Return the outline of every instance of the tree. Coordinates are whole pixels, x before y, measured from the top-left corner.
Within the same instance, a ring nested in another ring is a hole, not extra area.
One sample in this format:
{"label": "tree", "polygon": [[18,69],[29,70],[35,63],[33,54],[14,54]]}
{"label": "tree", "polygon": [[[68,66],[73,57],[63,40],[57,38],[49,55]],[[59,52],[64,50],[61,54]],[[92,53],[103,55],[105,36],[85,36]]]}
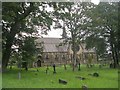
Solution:
{"label": "tree", "polygon": [[[118,3],[108,3],[110,2],[106,3],[108,2],[104,3],[102,2],[94,8],[93,8],[91,12],[90,10],[91,14],[90,12],[89,14],[92,20],[91,22],[92,28],[92,34],[91,33],[90,37],[93,36],[95,39],[97,35],[99,41],[100,38],[102,38],[101,40],[101,44],[100,43],[96,43],[97,41],[96,42],[94,38],[95,44],[94,47],[96,47],[95,45],[98,45],[100,47],[102,43],[103,46],[104,44],[104,48],[105,46],[106,48],[107,49],[102,51],[110,51],[112,52],[112,57],[114,61],[114,66],[117,67],[119,65],[118,60],[118,41],[117,37],[118,37],[117,33],[118,29]],[[101,47],[99,51],[101,52],[102,50],[102,47]],[[107,52],[103,52],[105,53]]]}
{"label": "tree", "polygon": [[[80,43],[81,45],[81,42],[86,34],[89,32],[88,27],[85,26],[89,23],[90,20],[86,15],[87,10],[93,7],[91,7],[92,5],[92,3],[84,3],[84,2],[76,4],[70,2],[66,3],[64,3],[60,2],[59,4],[58,2],[58,9],[56,9],[54,14],[56,15],[56,19],[57,19],[56,21],[58,28],[62,28],[64,33],[64,35],[66,30],[67,34],[70,33],[70,37],[65,37],[65,35],[64,36],[65,42],[69,43],[70,45],[71,43],[71,47],[73,52],[72,64],[73,62],[73,71],[74,71],[76,64],[77,66],[76,56],[78,49]],[[63,23],[61,25],[60,21],[61,19]]]}
{"label": "tree", "polygon": [[[12,49],[11,49],[13,44],[17,43],[15,41],[16,37],[22,33],[22,34],[25,33],[29,35],[27,36],[32,36],[36,33],[37,33],[36,27],[37,29],[38,27],[44,31],[48,30],[49,28],[50,30],[50,26],[52,23],[52,19],[50,17],[49,11],[48,13],[45,9],[45,8],[47,4],[48,3],[40,3],[26,2],[28,3],[22,2],[4,2],[2,5],[2,10],[3,8],[2,12],[3,16],[2,14],[2,30],[3,30],[2,34],[3,38],[2,36],[3,52],[2,62],[2,66],[3,72],[5,68],[6,70],[7,64],[8,64]],[[41,8],[43,9],[40,9]]]}

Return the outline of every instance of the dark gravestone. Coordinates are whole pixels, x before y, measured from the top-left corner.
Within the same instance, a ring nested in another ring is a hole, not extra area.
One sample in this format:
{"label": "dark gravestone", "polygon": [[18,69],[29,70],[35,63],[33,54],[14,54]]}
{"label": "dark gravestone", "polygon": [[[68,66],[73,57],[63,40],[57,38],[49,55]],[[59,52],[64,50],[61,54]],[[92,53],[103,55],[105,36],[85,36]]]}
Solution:
{"label": "dark gravestone", "polygon": [[99,74],[95,72],[96,73],[90,74],[88,74],[88,75],[96,77],[99,77]]}
{"label": "dark gravestone", "polygon": [[54,63],[53,65],[53,72],[55,75],[56,71],[56,67]]}
{"label": "dark gravestone", "polygon": [[59,83],[63,84],[67,84],[67,81],[63,80],[64,79],[59,79]]}
{"label": "dark gravestone", "polygon": [[82,88],[82,90],[88,90],[88,87],[85,85],[83,85]]}
{"label": "dark gravestone", "polygon": [[80,62],[78,65],[78,71],[80,71]]}
{"label": "dark gravestone", "polygon": [[95,72],[96,73],[93,73],[94,78],[95,77],[99,77],[99,74]]}
{"label": "dark gravestone", "polygon": [[47,64],[46,73],[47,74],[49,69],[48,66]]}

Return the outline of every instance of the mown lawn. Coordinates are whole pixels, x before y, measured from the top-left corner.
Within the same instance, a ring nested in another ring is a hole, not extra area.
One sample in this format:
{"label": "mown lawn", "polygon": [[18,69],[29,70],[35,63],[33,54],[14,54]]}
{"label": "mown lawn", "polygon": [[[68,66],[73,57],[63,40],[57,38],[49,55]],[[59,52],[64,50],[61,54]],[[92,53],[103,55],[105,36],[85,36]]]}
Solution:
{"label": "mown lawn", "polygon": [[[107,67],[104,67],[100,69],[98,66],[95,66],[91,68],[87,68],[86,66],[82,65],[81,67],[81,71],[79,71],[77,70],[73,72],[71,67],[69,66],[67,66],[67,71],[66,69],[65,71],[63,66],[56,67],[57,74],[53,74],[53,69],[54,68],[50,67],[49,68],[48,74],[45,73],[46,67],[41,67],[39,68],[39,72],[37,72],[35,68],[32,68],[27,71],[27,72],[23,70],[21,72],[21,79],[18,79],[18,74],[19,70],[16,68],[11,69],[13,70],[8,70],[7,72],[3,73],[2,78],[2,87],[5,88],[81,88],[83,84],[84,85],[85,85],[89,88],[118,88],[118,70],[116,69],[111,69]],[[58,78],[66,80],[68,83],[65,85],[61,84],[60,85],[58,81],[60,79]],[[87,74],[94,73],[94,72],[98,72],[99,73],[99,77],[94,77]],[[86,78],[85,80],[81,80],[75,77],[78,76],[84,77]]]}

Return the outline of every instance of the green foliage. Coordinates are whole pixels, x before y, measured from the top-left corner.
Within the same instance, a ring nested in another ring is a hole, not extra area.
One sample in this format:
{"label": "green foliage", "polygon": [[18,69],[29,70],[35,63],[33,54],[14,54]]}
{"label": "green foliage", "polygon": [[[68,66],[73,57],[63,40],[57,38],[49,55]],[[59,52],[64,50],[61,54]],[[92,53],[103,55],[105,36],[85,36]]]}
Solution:
{"label": "green foliage", "polygon": [[[54,14],[56,15],[55,18],[57,19],[56,22],[58,26],[58,28],[62,28],[64,33],[65,33],[66,30],[67,36],[69,32],[70,34],[70,35],[66,37],[63,38],[65,43],[69,43],[72,47],[73,55],[73,62],[75,66],[76,64],[76,54],[79,48],[76,48],[82,43],[82,39],[83,41],[86,35],[87,34],[89,33],[88,28],[87,24],[88,25],[90,21],[89,18],[90,20],[89,16],[88,18],[86,14],[89,9],[91,9],[93,4],[88,2],[83,3],[85,2],[83,2],[75,4],[70,2],[66,3],[68,2],[64,3],[58,3],[58,10],[57,8]],[[64,25],[58,25],[61,24],[59,21],[62,20],[63,22],[62,24]]]}
{"label": "green foliage", "polygon": [[[49,5],[48,3],[44,3],[40,2],[41,3],[33,2],[3,2],[2,7],[3,11],[2,9],[2,23],[3,25],[2,30],[2,34],[3,54],[3,63],[4,67],[6,67],[10,57],[10,55],[13,49],[10,48],[13,46],[20,47],[18,50],[18,51],[20,50],[25,51],[23,55],[28,55],[25,53],[29,53],[31,55],[33,53],[34,49],[33,50],[34,44],[32,42],[28,42],[31,40],[27,38],[31,38],[36,37],[39,35],[38,32],[38,28],[43,32],[48,31],[46,30],[50,29],[50,25],[52,25],[52,20],[50,12],[46,12],[48,11],[45,9],[47,5]],[[38,9],[41,7],[44,9],[42,10]],[[33,46],[31,45],[32,43],[33,45]],[[21,47],[22,46],[22,49]]]}
{"label": "green foliage", "polygon": [[118,3],[112,2],[114,3],[101,2],[100,4],[95,6],[95,7],[91,9],[89,13],[87,13],[90,18],[91,16],[92,21],[91,22],[91,26],[92,28],[90,29],[91,33],[90,34],[86,40],[87,44],[88,42],[87,47],[92,48],[90,47],[95,47],[97,51],[98,54],[106,53],[106,51],[111,51],[111,49],[108,50],[108,48],[112,47],[110,45],[111,41],[111,32],[115,33],[114,34],[114,36],[112,36],[113,39],[114,37],[113,43],[115,44],[118,41],[115,38],[117,38],[117,33],[116,35],[118,28]]}

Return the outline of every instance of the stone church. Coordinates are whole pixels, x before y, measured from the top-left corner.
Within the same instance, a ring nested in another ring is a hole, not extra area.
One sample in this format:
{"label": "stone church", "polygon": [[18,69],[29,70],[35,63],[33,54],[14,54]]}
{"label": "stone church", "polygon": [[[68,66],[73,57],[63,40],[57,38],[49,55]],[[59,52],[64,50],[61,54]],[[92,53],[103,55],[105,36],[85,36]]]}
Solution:
{"label": "stone church", "polygon": [[[36,42],[36,46],[38,49],[39,50],[40,47],[41,49],[41,43],[42,41],[43,51],[42,50],[43,54],[42,54],[40,59],[39,57],[40,61],[41,59],[42,65],[52,65],[54,63],[59,65],[60,64],[70,64],[72,61],[73,52],[71,48],[71,45],[67,44],[63,45],[62,42],[63,44],[63,39],[59,38],[39,38],[34,42]],[[78,62],[80,62],[82,64],[86,64],[92,62],[92,63],[96,63],[96,55],[94,49],[89,49],[89,50],[85,48],[85,43],[84,45],[83,43],[79,45],[79,50],[78,50],[76,58]],[[38,50],[38,55],[39,55],[39,51]],[[88,59],[91,58],[91,61]]]}

